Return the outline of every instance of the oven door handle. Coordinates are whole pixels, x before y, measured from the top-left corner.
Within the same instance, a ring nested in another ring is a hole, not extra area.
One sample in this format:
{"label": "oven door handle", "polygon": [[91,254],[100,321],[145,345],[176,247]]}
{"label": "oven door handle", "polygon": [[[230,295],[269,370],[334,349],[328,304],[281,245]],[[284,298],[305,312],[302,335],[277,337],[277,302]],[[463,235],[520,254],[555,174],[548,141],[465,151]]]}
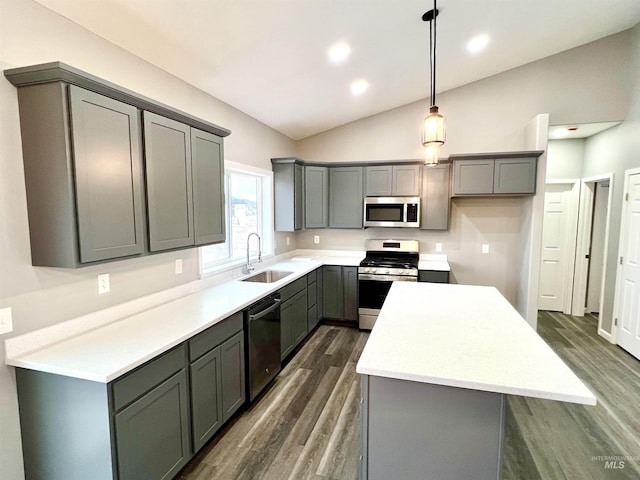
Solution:
{"label": "oven door handle", "polygon": [[418,277],[412,276],[404,276],[382,275],[358,274],[358,280],[368,280],[386,282],[393,281],[397,281],[416,282]]}

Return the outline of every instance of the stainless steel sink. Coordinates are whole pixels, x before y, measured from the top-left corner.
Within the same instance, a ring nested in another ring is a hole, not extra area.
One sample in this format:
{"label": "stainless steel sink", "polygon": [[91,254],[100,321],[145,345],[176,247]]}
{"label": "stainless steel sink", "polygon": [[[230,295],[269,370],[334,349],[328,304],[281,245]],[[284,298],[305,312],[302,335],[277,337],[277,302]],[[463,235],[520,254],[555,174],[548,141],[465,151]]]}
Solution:
{"label": "stainless steel sink", "polygon": [[244,281],[249,282],[268,283],[272,283],[280,280],[292,274],[293,272],[273,270],[265,270],[248,277],[241,280]]}

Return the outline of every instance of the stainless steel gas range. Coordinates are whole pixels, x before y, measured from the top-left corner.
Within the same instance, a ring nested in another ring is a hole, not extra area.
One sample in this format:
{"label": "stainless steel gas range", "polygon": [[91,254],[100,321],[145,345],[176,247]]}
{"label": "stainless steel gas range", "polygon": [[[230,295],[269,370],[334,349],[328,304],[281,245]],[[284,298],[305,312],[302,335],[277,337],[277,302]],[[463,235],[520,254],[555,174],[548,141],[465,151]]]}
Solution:
{"label": "stainless steel gas range", "polygon": [[414,282],[418,281],[419,241],[415,240],[392,240],[371,239],[366,241],[366,257],[359,265],[358,271],[359,293],[359,328],[364,329],[372,329],[384,301],[393,281],[409,281]]}

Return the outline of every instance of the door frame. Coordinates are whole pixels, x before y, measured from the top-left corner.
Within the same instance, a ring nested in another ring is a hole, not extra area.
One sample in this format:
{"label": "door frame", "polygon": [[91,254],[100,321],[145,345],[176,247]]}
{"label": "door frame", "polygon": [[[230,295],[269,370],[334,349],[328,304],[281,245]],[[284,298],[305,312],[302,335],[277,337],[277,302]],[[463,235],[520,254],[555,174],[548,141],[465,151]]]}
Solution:
{"label": "door frame", "polygon": [[[623,253],[625,245],[626,235],[626,218],[628,207],[628,202],[624,200],[629,191],[629,183],[631,175],[640,174],[640,168],[625,169],[622,199],[622,205],[619,242],[618,249],[618,258]],[[613,343],[617,344],[618,327],[617,322],[619,315],[622,278],[623,265],[618,261],[616,273],[616,282],[614,292],[614,303],[611,336],[603,335]],[[599,326],[599,334],[600,332],[600,324]]]}
{"label": "door frame", "polygon": [[[570,253],[568,261],[565,270],[565,297],[563,305],[563,314],[572,314],[572,306],[574,279],[574,274],[577,244],[577,239],[574,231],[568,237],[567,249]],[[545,196],[546,194],[546,185],[572,185],[571,192],[571,198],[568,215],[569,215],[569,223],[577,225],[579,218],[580,185],[580,179],[547,179],[545,182]],[[544,215],[545,213],[543,209],[543,230],[544,228]],[[542,253],[540,259],[542,261]]]}
{"label": "door frame", "polygon": [[[581,179],[580,208],[578,221],[577,244],[575,264],[575,269],[573,299],[571,314],[575,316],[584,316],[587,291],[588,273],[588,262],[583,261],[589,253],[591,241],[591,235],[593,210],[594,188],[598,182],[609,181],[609,187],[606,220],[602,276],[601,280],[600,299],[601,306],[604,297],[610,226],[611,214],[613,199],[614,173],[608,173]],[[611,335],[602,328],[602,310],[598,314],[598,334],[613,343]]]}

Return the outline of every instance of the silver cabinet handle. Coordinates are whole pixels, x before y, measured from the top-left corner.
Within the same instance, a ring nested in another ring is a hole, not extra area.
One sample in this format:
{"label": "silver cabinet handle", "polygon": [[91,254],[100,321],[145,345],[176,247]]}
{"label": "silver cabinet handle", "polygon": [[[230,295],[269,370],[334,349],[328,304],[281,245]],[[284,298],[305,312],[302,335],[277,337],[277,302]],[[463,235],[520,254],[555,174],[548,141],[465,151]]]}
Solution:
{"label": "silver cabinet handle", "polygon": [[249,320],[252,321],[259,319],[267,315],[272,312],[279,307],[280,302],[281,304],[281,299],[277,298],[275,299],[274,300],[274,305],[256,314],[250,315],[249,316]]}

